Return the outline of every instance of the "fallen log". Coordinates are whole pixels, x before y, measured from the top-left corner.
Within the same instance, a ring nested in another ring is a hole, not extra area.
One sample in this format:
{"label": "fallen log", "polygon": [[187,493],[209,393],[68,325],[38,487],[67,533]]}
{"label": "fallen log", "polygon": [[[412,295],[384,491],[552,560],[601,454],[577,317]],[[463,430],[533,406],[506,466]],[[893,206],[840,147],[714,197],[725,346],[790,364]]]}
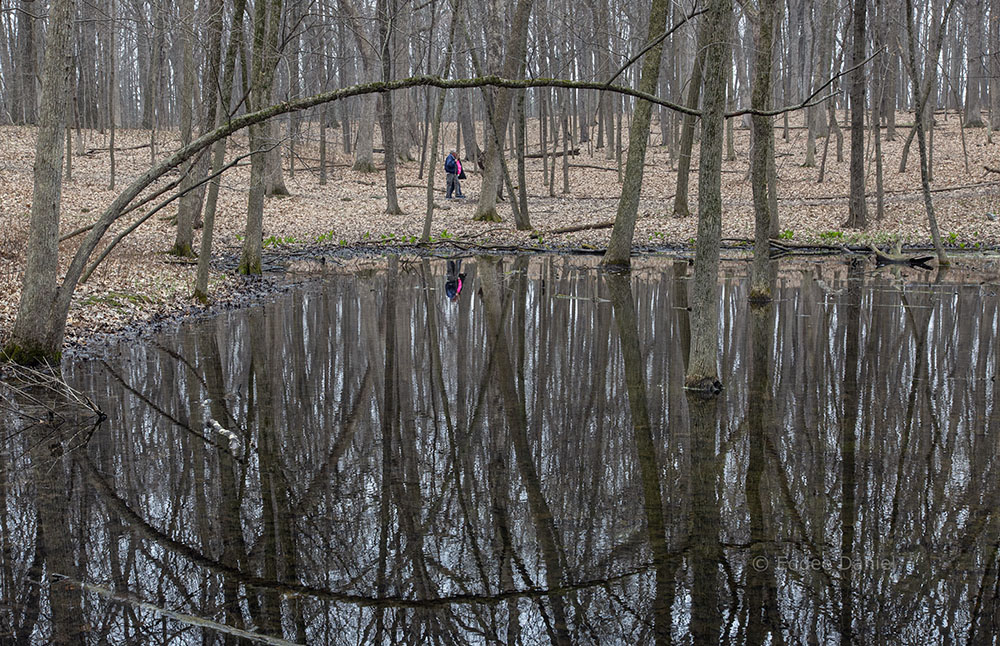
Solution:
{"label": "fallen log", "polygon": [[614,227],[614,221],[608,221],[599,223],[579,225],[550,230],[545,232],[536,232],[531,235],[534,237],[539,237],[543,235],[569,233],[586,230],[594,230]]}
{"label": "fallen log", "polygon": [[877,266],[888,265],[905,265],[927,269],[932,269],[926,263],[934,259],[934,255],[918,256],[909,256],[898,253],[894,253],[890,254],[882,251],[870,243],[869,248],[875,256]]}
{"label": "fallen log", "polygon": [[[526,154],[523,156],[527,159],[539,159],[544,156],[540,153],[532,153],[530,154]],[[576,156],[581,154],[580,148],[575,148],[567,152],[571,156]],[[562,151],[554,152],[556,151],[545,154],[548,157],[560,157],[563,155]]]}

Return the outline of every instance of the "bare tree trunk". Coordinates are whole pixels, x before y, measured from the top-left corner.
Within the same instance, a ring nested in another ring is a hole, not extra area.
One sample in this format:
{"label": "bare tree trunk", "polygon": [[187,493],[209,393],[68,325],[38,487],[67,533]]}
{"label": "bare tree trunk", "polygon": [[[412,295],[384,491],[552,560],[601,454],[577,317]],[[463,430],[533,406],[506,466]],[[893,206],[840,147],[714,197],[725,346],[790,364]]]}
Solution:
{"label": "bare tree trunk", "polygon": [[570,126],[569,122],[568,111],[570,101],[570,97],[566,97],[563,102],[562,113],[562,130],[563,134],[562,159],[562,167],[563,183],[562,194],[570,194],[569,179],[569,152],[572,147],[572,134],[573,130]]}
{"label": "bare tree trunk", "polygon": [[263,124],[263,130],[266,141],[265,146],[266,152],[264,157],[265,167],[265,196],[287,196],[291,194],[283,181],[283,171],[281,159],[281,146],[280,137],[276,134],[277,128],[277,122],[270,120]]}
{"label": "bare tree trunk", "polygon": [[481,160],[482,153],[478,144],[470,107],[468,94],[469,90],[461,89],[456,91],[458,112],[457,117],[459,132],[464,144],[464,157],[470,168],[476,168]]}
{"label": "bare tree trunk", "polygon": [[[596,39],[594,53],[597,58],[597,78],[602,79],[607,79],[611,72],[610,33],[609,29],[610,15],[608,0],[600,0],[592,5]],[[610,117],[611,113],[611,95],[606,92],[600,92],[598,96],[598,135],[597,148],[606,147],[605,157],[609,159],[613,158],[613,122]]]}
{"label": "bare tree trunk", "polygon": [[[250,127],[251,173],[244,241],[238,271],[243,274],[256,275],[262,274],[262,240],[267,148],[269,137],[265,128],[269,125],[266,121]],[[277,49],[283,0],[262,0],[255,6],[254,25],[253,58],[251,75],[252,83],[250,94],[251,107],[255,110],[261,109],[269,103],[277,58]]]}
{"label": "bare tree trunk", "polygon": [[[871,102],[871,118],[872,135],[874,143],[874,158],[876,182],[876,212],[875,219],[880,222],[884,216],[884,194],[882,140],[881,134],[882,110],[885,104],[884,98],[888,68],[887,64],[879,60],[876,64],[873,86],[873,94]],[[882,5],[876,5],[875,9],[876,13],[873,19],[873,26],[875,30],[875,39],[874,46],[876,50],[882,50],[886,47],[887,33],[887,8]]]}
{"label": "bare tree trunk", "polygon": [[43,67],[42,88],[34,168],[34,183],[29,232],[21,297],[10,341],[3,351],[5,357],[16,362],[30,364],[60,360],[65,319],[53,311],[57,293],[57,281],[59,270],[59,229],[64,131],[66,127],[67,88],[70,69],[70,40],[72,29],[73,0],[52,0],[49,10],[49,18]]}
{"label": "bare tree trunk", "polygon": [[324,186],[328,183],[327,168],[328,163],[327,142],[326,126],[327,122],[327,114],[328,106],[324,105],[320,111],[319,124],[319,185]]}
{"label": "bare tree trunk", "polygon": [[[394,141],[392,99],[392,92],[383,92],[381,96],[382,105],[380,121],[383,141],[385,170],[385,181],[387,197],[386,214],[401,214],[402,210],[398,203],[395,172],[396,168],[396,161]],[[392,18],[395,14],[396,0],[379,0],[376,4],[376,17],[378,24],[379,39],[381,44],[382,68],[382,82],[390,81],[392,72],[391,43],[393,36]]]}
{"label": "bare tree trunk", "polygon": [[[865,82],[865,70],[858,66],[851,74],[850,100],[851,104],[851,146],[849,215],[844,228],[859,228],[864,229],[867,225],[867,214],[865,194],[864,146]],[[853,42],[852,65],[857,66],[865,59],[866,33],[866,0],[853,0]]]}
{"label": "bare tree trunk", "polygon": [[17,67],[17,79],[15,83],[16,90],[11,93],[11,102],[12,120],[16,123],[35,124],[37,119],[36,109],[37,95],[36,91],[37,63],[36,40],[37,41],[39,16],[42,12],[34,0],[21,0],[20,9],[17,13],[17,30],[18,44],[16,49]]}
{"label": "bare tree trunk", "polygon": [[518,203],[525,219],[528,219],[528,202],[525,160],[527,128],[526,124],[525,95],[526,91],[522,90],[518,94],[516,100],[516,128],[515,147],[517,158],[517,169]]}
{"label": "bare tree trunk", "polygon": [[990,97],[990,124],[991,130],[1000,130],[1000,0],[991,0],[989,24],[990,43],[989,47],[990,53],[989,93]]}
{"label": "bare tree trunk", "polygon": [[[412,149],[418,140],[417,132],[416,103],[412,88],[394,93],[393,100],[393,135],[394,151],[397,161],[402,162],[413,161]],[[392,17],[392,30],[390,46],[392,65],[392,78],[404,78],[411,75],[411,50],[409,41],[412,28],[413,4],[406,2],[394,6]]]}
{"label": "bare tree trunk", "polygon": [[721,170],[726,98],[726,65],[730,58],[728,44],[732,31],[732,8],[726,0],[709,0],[707,17],[708,23],[706,45],[699,174],[699,220],[694,268],[692,318],[692,349],[685,382],[691,390],[716,391],[720,387],[717,363],[718,321],[718,274],[721,232]]}
{"label": "bare tree trunk", "polygon": [[[194,0],[182,0],[180,4],[181,21],[182,57],[183,62],[182,73],[181,120],[180,129],[182,146],[188,146],[192,140],[195,81],[195,68],[193,52],[194,26]],[[194,205],[189,197],[196,180],[194,171],[195,159],[186,163],[183,170],[184,176],[179,189],[186,193],[179,203],[176,219],[176,233],[174,245],[167,253],[183,257],[194,257],[193,246]],[[200,211],[200,198],[197,207]]]}
{"label": "bare tree trunk", "polygon": [[[117,91],[115,70],[117,62],[116,57],[115,18],[117,14],[115,0],[110,0],[110,6],[108,34],[109,45],[108,50],[109,65],[108,74],[108,103],[107,107],[110,133],[109,140],[109,190],[114,190],[116,182],[116,155],[115,151],[116,125],[117,116],[115,111],[118,97]],[[71,156],[67,150],[67,159]],[[67,180],[70,174],[67,173]]]}
{"label": "bare tree trunk", "polygon": [[[921,82],[916,53],[917,43],[917,34],[914,25],[912,0],[905,0],[908,35],[908,43],[911,72],[913,78],[912,87],[913,96],[916,113],[916,130],[921,166],[921,179],[926,211],[939,264],[945,266],[950,264],[944,249],[937,222],[930,190],[930,178],[923,120],[919,117],[925,112],[925,102],[930,93],[932,84],[928,78],[926,87]],[[955,0],[950,0],[948,8],[945,12],[941,25],[942,31]]]}
{"label": "bare tree trunk", "polygon": [[[982,87],[986,79],[986,68],[984,64],[983,31],[985,15],[985,0],[967,0],[965,8],[965,32],[967,36],[967,61],[965,109],[964,119],[965,127],[976,128],[981,128],[986,125],[982,117]],[[993,57],[998,56],[998,52],[993,52]]]}
{"label": "bare tree trunk", "polygon": [[377,109],[377,95],[370,94],[360,97],[361,109],[357,126],[357,133],[355,151],[355,157],[352,169],[359,172],[372,173],[377,172],[373,157],[374,143],[374,127]]}
{"label": "bare tree trunk", "polygon": [[[219,175],[223,166],[227,141],[223,139],[212,146],[212,172],[214,176],[209,185],[204,210],[204,222],[200,247],[194,297],[204,302],[208,300],[208,276],[214,233],[214,225],[220,181]],[[218,94],[210,92],[211,96],[204,98],[206,102],[210,100],[216,105],[213,126],[230,116],[230,107],[235,74],[237,51],[241,48],[246,0],[235,0],[232,28],[232,36],[227,46],[221,78],[221,88]],[[222,27],[223,20],[222,15],[223,5],[222,0],[213,0],[210,9],[209,23],[211,56],[206,74],[213,79],[221,57]]]}
{"label": "bare tree trunk", "polygon": [[[756,302],[765,302],[771,299],[769,275],[770,253],[769,239],[773,220],[778,215],[771,210],[768,176],[769,164],[773,161],[774,153],[772,146],[773,130],[772,117],[755,114],[752,118],[751,167],[751,178],[755,217],[755,240],[750,299]],[[754,110],[767,111],[771,108],[773,43],[777,0],[759,0],[760,14],[755,55],[755,75],[751,105]]]}
{"label": "bare tree trunk", "polygon": [[[631,251],[637,217],[645,163],[645,156],[648,143],[652,105],[646,100],[637,100],[629,135],[629,147],[624,182],[612,233],[602,264],[606,266],[626,268],[630,266]],[[663,46],[662,40],[644,54],[640,76],[639,91],[651,94],[655,92],[658,82]],[[653,42],[658,36],[666,31],[666,24],[670,3],[666,0],[652,0],[646,42]]]}
{"label": "bare tree trunk", "polygon": [[[503,151],[502,140],[509,117],[513,90],[502,88],[492,93],[492,102],[488,97],[487,102],[490,107],[489,124],[485,131],[486,144],[481,192],[473,219],[481,221],[499,221],[499,216],[496,211],[496,202],[503,171]],[[501,73],[506,78],[513,78],[524,62],[529,19],[533,0],[518,0],[515,11],[510,34],[507,40],[508,47]]]}
{"label": "bare tree trunk", "polygon": [[[827,81],[830,71],[830,65],[833,58],[833,47],[834,40],[832,32],[834,6],[832,0],[823,0],[817,4],[815,10],[819,15],[819,21],[814,32],[814,47],[812,85],[814,89]],[[816,139],[819,134],[827,130],[825,106],[819,105],[809,107],[806,112],[808,129],[805,167],[815,167],[815,157]]]}
{"label": "bare tree trunk", "polygon": [[[373,173],[377,171],[373,156],[374,126],[376,118],[376,109],[377,95],[369,94],[359,98],[361,109],[357,129],[357,142],[355,148],[355,157],[352,170],[360,172]],[[377,52],[374,47],[372,38],[365,28],[360,12],[350,0],[339,0],[340,11],[346,16],[351,28],[357,48],[361,56],[366,81],[375,80],[377,73],[375,67]]]}
{"label": "bare tree trunk", "polygon": [[[675,196],[673,211],[674,217],[688,217],[690,214],[688,193],[691,160],[694,136],[694,131],[697,117],[690,114],[684,114],[682,124]],[[698,39],[696,43],[696,53],[689,82],[688,91],[687,107],[693,110],[697,109],[701,94],[703,70],[705,57],[705,45],[709,37],[707,30],[707,23],[703,17],[701,26],[698,30]]]}
{"label": "bare tree trunk", "polygon": [[[440,133],[440,127],[446,96],[446,90],[440,88],[431,125],[430,155],[427,178],[427,207],[421,238],[421,242],[429,242],[434,205],[434,180],[438,157],[438,144]],[[456,30],[461,14],[461,0],[454,0],[452,4],[452,15],[447,48],[441,76],[446,79],[450,73],[452,62]]]}

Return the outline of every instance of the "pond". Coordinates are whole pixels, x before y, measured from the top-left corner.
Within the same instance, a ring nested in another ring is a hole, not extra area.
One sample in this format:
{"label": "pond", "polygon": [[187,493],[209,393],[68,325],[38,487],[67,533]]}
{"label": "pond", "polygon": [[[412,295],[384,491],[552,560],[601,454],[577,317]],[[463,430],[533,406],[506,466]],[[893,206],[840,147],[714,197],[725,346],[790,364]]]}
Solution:
{"label": "pond", "polygon": [[750,309],[746,263],[726,263],[720,278],[720,362],[724,391],[708,400],[683,390],[689,330],[690,267],[684,259],[639,258],[630,277],[603,272],[586,256],[467,257],[450,266],[443,260],[393,258],[359,261],[297,285],[267,302],[198,321],[63,368],[67,382],[94,401],[106,420],[65,395],[48,400],[39,387],[3,387],[0,469],[0,642],[180,644],[265,643],[355,644],[984,643],[992,639],[1000,612],[1000,464],[998,270],[987,259],[943,273],[874,268],[859,261],[800,259],[775,268],[773,304]]}

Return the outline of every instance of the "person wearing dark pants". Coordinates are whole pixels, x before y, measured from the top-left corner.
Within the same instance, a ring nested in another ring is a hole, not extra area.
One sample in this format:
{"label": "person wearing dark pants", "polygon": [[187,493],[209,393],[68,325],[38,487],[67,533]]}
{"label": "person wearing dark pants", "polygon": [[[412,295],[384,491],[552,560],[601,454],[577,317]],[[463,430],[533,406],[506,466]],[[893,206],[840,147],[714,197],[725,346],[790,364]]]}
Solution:
{"label": "person wearing dark pants", "polygon": [[461,163],[458,159],[455,151],[450,151],[444,163],[444,169],[446,173],[446,199],[452,199],[453,192],[456,198],[464,198],[460,184],[459,177],[462,173]]}

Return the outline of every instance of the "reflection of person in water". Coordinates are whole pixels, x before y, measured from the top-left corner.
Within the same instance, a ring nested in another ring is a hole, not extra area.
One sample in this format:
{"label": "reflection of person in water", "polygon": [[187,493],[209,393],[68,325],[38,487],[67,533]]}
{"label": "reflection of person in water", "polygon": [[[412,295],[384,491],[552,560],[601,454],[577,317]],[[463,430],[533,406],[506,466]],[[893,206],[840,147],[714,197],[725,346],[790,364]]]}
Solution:
{"label": "reflection of person in water", "polygon": [[456,302],[462,290],[465,277],[465,273],[460,273],[462,259],[456,260],[447,260],[447,276],[445,286],[445,292],[448,299]]}

